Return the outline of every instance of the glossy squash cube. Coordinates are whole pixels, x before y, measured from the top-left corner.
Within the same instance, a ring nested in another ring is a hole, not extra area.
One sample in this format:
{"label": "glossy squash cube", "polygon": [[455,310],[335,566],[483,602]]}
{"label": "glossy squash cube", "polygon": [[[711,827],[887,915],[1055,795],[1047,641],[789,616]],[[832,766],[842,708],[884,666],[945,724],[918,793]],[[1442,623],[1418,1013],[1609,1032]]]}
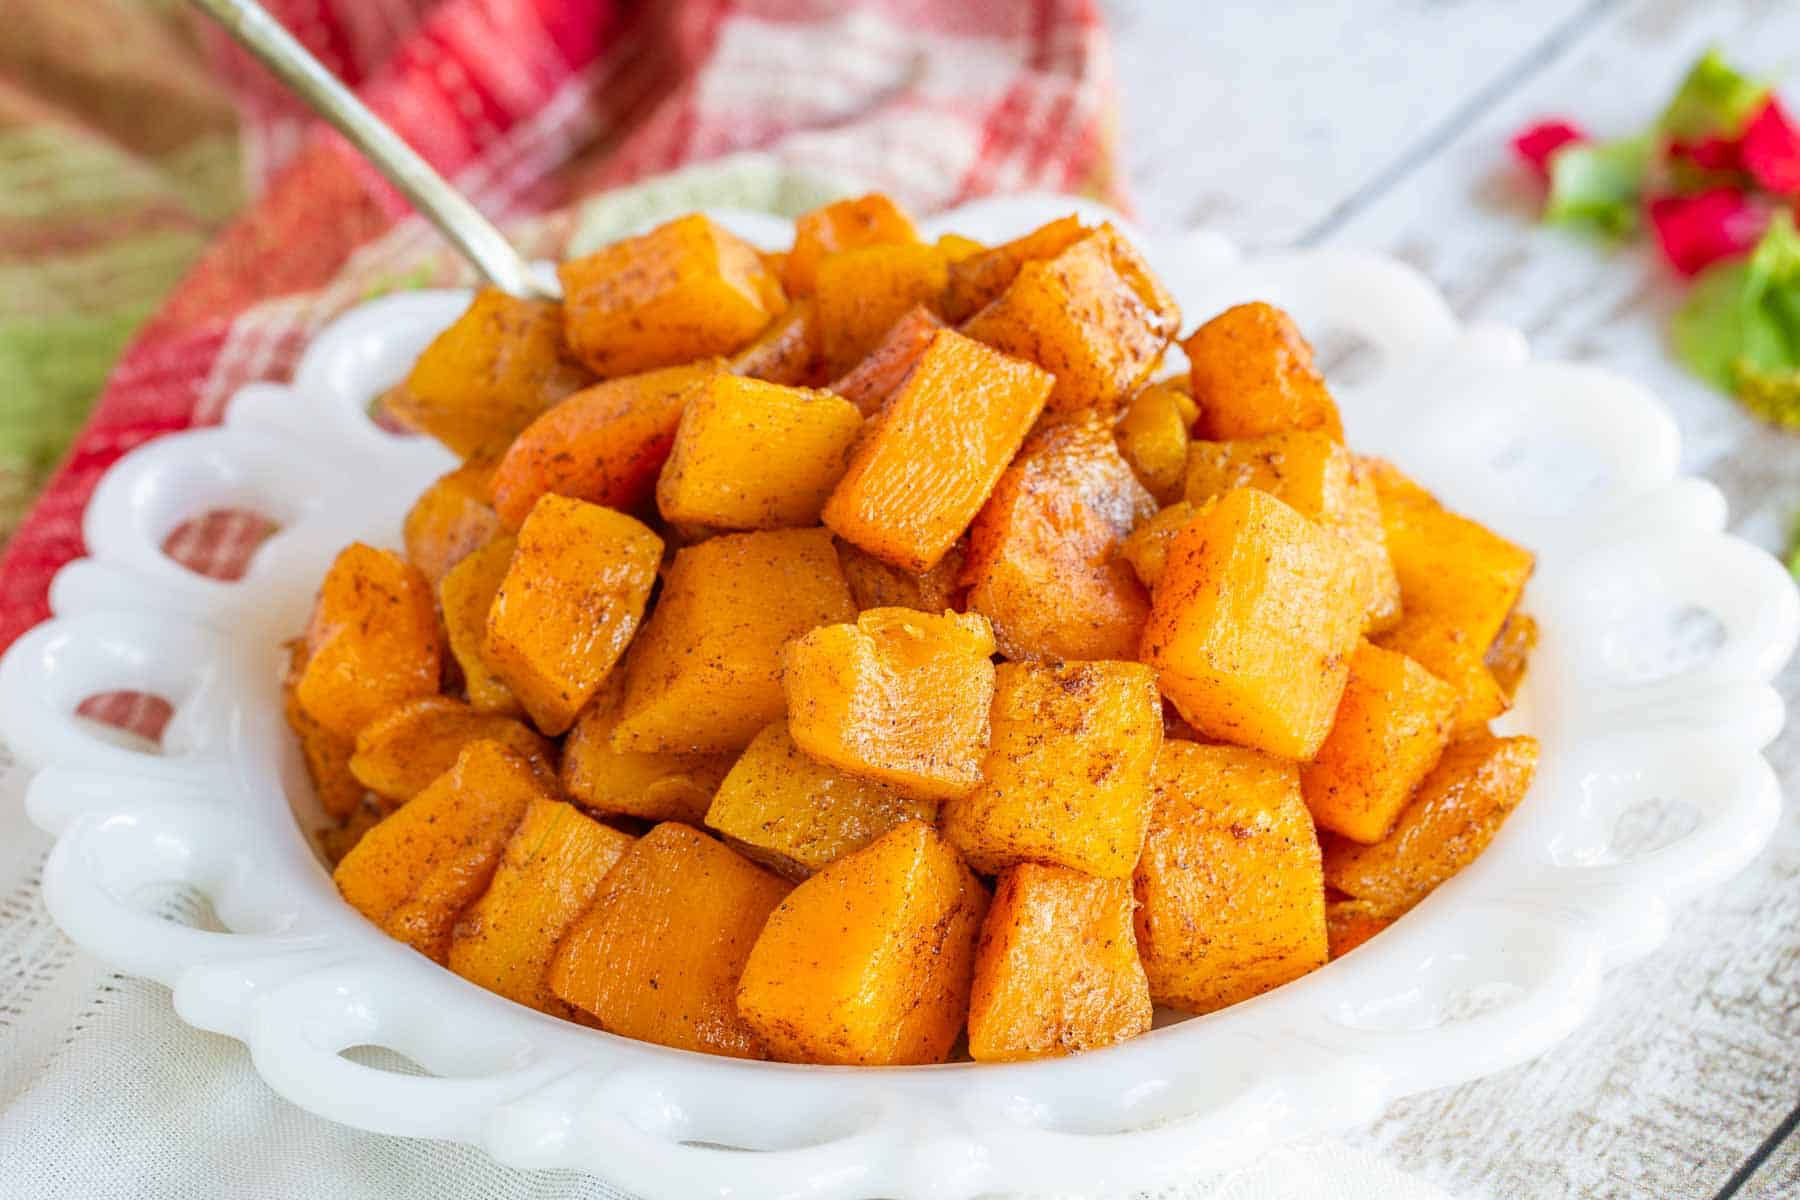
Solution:
{"label": "glossy squash cube", "polygon": [[443,646],[431,588],[423,573],[397,554],[357,542],[341,551],[323,579],[305,634],[304,661],[295,682],[295,700],[316,723],[342,738],[353,738],[363,725],[385,710],[409,699],[436,694],[440,686]]}
{"label": "glossy squash cube", "polygon": [[1117,554],[1128,564],[1146,589],[1153,592],[1161,578],[1167,562],[1169,550],[1176,536],[1202,507],[1181,501],[1160,510],[1148,520],[1139,525],[1121,545]]}
{"label": "glossy squash cube", "polygon": [[976,247],[965,253],[961,247],[952,256],[944,303],[944,316],[953,323],[960,323],[1001,296],[1027,262],[1054,257],[1093,231],[1082,225],[1078,217],[1070,215],[1052,221],[1018,238],[991,248]]}
{"label": "glossy squash cube", "polygon": [[794,300],[756,339],[729,359],[727,367],[733,374],[790,386],[819,386],[827,378],[814,305],[809,296]]}
{"label": "glossy squash cube", "polygon": [[494,600],[510,566],[517,543],[514,537],[502,536],[488,542],[465,557],[446,573],[437,591],[450,650],[460,668],[469,705],[480,712],[514,715],[524,712],[515,695],[488,663],[486,647],[488,617]]}
{"label": "glossy squash cube", "polygon": [[826,256],[817,266],[815,301],[820,340],[827,371],[834,377],[851,369],[878,347],[891,328],[917,306],[937,310],[947,281],[947,262],[935,246],[914,243],[863,246]]}
{"label": "glossy squash cube", "polygon": [[434,589],[440,585],[445,575],[457,562],[502,533],[501,523],[491,504],[493,463],[474,460],[446,474],[426,489],[408,512],[402,531],[407,560],[419,568]]}
{"label": "glossy squash cube", "polygon": [[835,201],[804,214],[796,220],[793,247],[785,259],[783,279],[788,294],[801,297],[814,292],[819,267],[828,257],[854,248],[881,245],[906,245],[918,242],[918,233],[910,217],[892,199],[878,192],[858,197]]}
{"label": "glossy squash cube", "polygon": [[289,671],[283,685],[284,718],[299,743],[306,772],[325,815],[341,820],[351,817],[363,803],[366,790],[350,771],[349,762],[355,747],[354,740],[325,727],[310,715],[298,701],[296,683],[305,666],[304,644],[296,641],[291,647]]}
{"label": "glossy squash cube", "polygon": [[1182,345],[1190,361],[1191,393],[1199,411],[1193,432],[1199,437],[1221,442],[1295,430],[1317,430],[1341,442],[1344,433],[1337,406],[1313,360],[1313,351],[1286,312],[1265,302],[1254,302],[1232,307],[1202,325]]}
{"label": "glossy squash cube", "polygon": [[579,716],[564,742],[560,777],[563,790],[583,807],[598,813],[627,816],[654,821],[678,821],[693,825],[702,824],[715,793],[735,760],[731,753],[696,754],[639,751],[617,747],[612,739],[625,689],[623,673],[617,671]]}
{"label": "glossy squash cube", "polygon": [[476,741],[494,741],[529,762],[548,782],[556,777],[556,752],[553,744],[522,722],[506,715],[478,712],[465,703],[446,696],[427,696],[404,702],[378,715],[359,731],[348,767],[363,787],[395,805],[411,799],[454,765],[464,747]]}
{"label": "glossy squash cube", "polygon": [[1115,428],[1120,451],[1138,479],[1160,504],[1170,504],[1182,498],[1186,472],[1193,406],[1190,398],[1164,384],[1152,384],[1140,389],[1127,405]]}
{"label": "glossy squash cube", "polygon": [[962,581],[965,552],[963,543],[956,544],[927,572],[915,573],[891,565],[840,539],[836,543],[840,563],[859,612],[874,608],[908,608],[935,615],[950,609],[963,610],[965,587]]}
{"label": "glossy squash cube", "polygon": [[876,346],[859,362],[830,383],[829,390],[855,405],[862,414],[872,417],[901,384],[930,344],[935,335],[945,324],[929,307],[916,306],[893,323]]}

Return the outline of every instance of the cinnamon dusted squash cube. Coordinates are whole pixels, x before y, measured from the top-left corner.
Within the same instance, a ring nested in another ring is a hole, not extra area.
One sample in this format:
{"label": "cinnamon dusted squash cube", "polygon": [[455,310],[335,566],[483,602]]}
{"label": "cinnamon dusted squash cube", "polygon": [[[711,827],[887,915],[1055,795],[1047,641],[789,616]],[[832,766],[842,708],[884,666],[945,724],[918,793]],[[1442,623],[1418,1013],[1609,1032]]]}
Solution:
{"label": "cinnamon dusted squash cube", "polygon": [[860,850],[840,858],[797,887],[770,916],[747,961],[737,990],[737,1010],[780,1061],[845,1065],[909,1065],[946,1061],[967,1016],[974,946],[988,898],[980,883],[937,832],[921,822],[906,822]]}
{"label": "cinnamon dusted squash cube", "polygon": [[603,879],[635,839],[586,816],[567,802],[535,797],[508,842],[488,888],[457,922],[446,961],[450,969],[475,984],[551,1015],[575,1018],[576,1012],[554,995],[546,978],[559,941],[598,896]]}
{"label": "cinnamon dusted squash cube", "polygon": [[750,343],[787,304],[780,282],[754,248],[699,213],[672,220],[645,234],[611,244],[588,256],[563,262],[557,269],[564,290],[565,334],[575,355],[598,375],[611,377],[733,352]]}
{"label": "cinnamon dusted squash cube", "polygon": [[614,748],[641,752],[711,753],[741,749],[762,729],[782,716],[784,704],[780,679],[782,645],[819,626],[853,618],[855,610],[828,533],[822,529],[765,531],[719,536],[678,551],[668,572],[659,602],[628,660],[626,693],[611,737]]}
{"label": "cinnamon dusted squash cube", "polygon": [[1155,513],[1155,504],[1121,456],[1104,419],[1092,412],[1045,423],[1029,438],[973,522],[963,579],[969,584],[968,606],[989,617],[1001,652],[1012,659],[1134,659],[1149,608],[1149,597],[1119,550],[1132,529]]}
{"label": "cinnamon dusted squash cube", "polygon": [[968,1023],[969,1053],[976,1061],[1012,1061],[1060,1056],[1114,1044],[1149,1030],[1153,1007],[1146,975],[1138,956],[1133,924],[1135,904],[1129,879],[1099,879],[1063,867],[1026,863],[1011,867],[999,879],[977,944]]}
{"label": "cinnamon dusted squash cube", "polygon": [[620,509],[631,509],[650,497],[673,442],[687,398],[696,384],[722,371],[720,360],[706,360],[606,381],[572,395],[523,430],[498,462],[493,481],[495,509],[508,528],[517,529],[542,495],[553,494]]}
{"label": "cinnamon dusted squash cube", "polygon": [[909,608],[936,615],[948,609],[962,610],[965,587],[962,582],[965,548],[960,542],[952,546],[933,568],[923,573],[913,573],[891,565],[840,539],[836,543],[840,563],[859,612],[874,608]]}
{"label": "cinnamon dusted squash cube", "polygon": [[1395,918],[1379,906],[1367,901],[1351,899],[1327,900],[1326,911],[1329,958],[1334,961],[1367,941],[1390,926]]}
{"label": "cinnamon dusted squash cube", "polygon": [[810,297],[802,297],[793,301],[754,341],[731,357],[727,366],[735,374],[790,386],[818,386],[826,380],[826,373],[814,306]]}
{"label": "cinnamon dusted squash cube", "polygon": [[1267,303],[1255,302],[1232,307],[1201,326],[1182,345],[1189,358],[1192,395],[1199,411],[1194,431],[1198,437],[1221,441],[1254,437],[1291,430],[1317,430],[1341,442],[1344,434],[1337,406],[1313,362],[1313,351],[1286,312]]}
{"label": "cinnamon dusted squash cube", "polygon": [[864,421],[854,405],[830,392],[789,387],[721,373],[699,384],[689,396],[670,453],[657,485],[657,502],[664,519],[724,529],[765,529],[815,526],[826,500],[848,466],[850,449]]}
{"label": "cinnamon dusted squash cube", "polygon": [[748,856],[791,878],[803,879],[845,854],[859,849],[904,820],[935,822],[938,808],[933,802],[906,798],[877,783],[846,774],[802,754],[782,720],[760,732],[731,768],[712,800],[704,822]]}
{"label": "cinnamon dusted squash cube", "polygon": [[953,254],[945,298],[945,318],[959,324],[999,297],[1014,280],[1027,262],[1053,257],[1093,231],[1081,225],[1078,216],[1070,215],[1052,221],[1021,237],[991,248],[976,247],[972,252]]}
{"label": "cinnamon dusted squash cube", "polygon": [[442,642],[430,585],[421,572],[398,555],[357,542],[340,552],[322,582],[306,632],[304,664],[295,682],[295,700],[320,726],[344,738],[353,738],[363,725],[384,710],[409,699],[438,693],[442,666]]}
{"label": "cinnamon dusted squash cube", "polygon": [[1530,788],[1539,758],[1539,742],[1528,736],[1500,738],[1480,734],[1452,743],[1414,794],[1385,839],[1370,846],[1329,835],[1323,840],[1325,881],[1351,897],[1371,902],[1392,913],[1404,912],[1480,855]]}
{"label": "cinnamon dusted squash cube", "polygon": [[1144,635],[1141,658],[1160,671],[1162,690],[1192,726],[1208,737],[1294,759],[1311,759],[1328,733],[1348,675],[1348,661],[1359,637],[1364,607],[1353,586],[1353,574],[1340,543],[1287,505],[1259,489],[1241,488],[1227,493],[1184,525],[1171,544]]}
{"label": "cinnamon dusted squash cube", "polygon": [[1186,473],[1193,405],[1190,398],[1165,384],[1155,383],[1140,389],[1126,407],[1116,426],[1116,434],[1121,453],[1145,488],[1163,505],[1181,499]]}
{"label": "cinnamon dusted squash cube", "polygon": [[1154,805],[1149,835],[1134,878],[1138,946],[1155,1002],[1197,1013],[1214,1011],[1286,983],[1326,963],[1328,952],[1319,844],[1301,794],[1297,766],[1245,748],[1167,741],[1154,771]]}
{"label": "cinnamon dusted squash cube", "polygon": [[915,307],[938,309],[947,279],[947,261],[935,246],[924,244],[864,246],[832,254],[818,263],[815,300],[820,339],[827,370],[835,376],[851,369],[877,348],[891,328]]}
{"label": "cinnamon dusted squash cube", "polygon": [[490,502],[493,470],[492,462],[472,461],[442,476],[423,493],[404,518],[403,537],[407,559],[419,568],[433,588],[438,587],[449,570],[470,553],[502,533],[501,524]]}
{"label": "cinnamon dusted squash cube", "polygon": [[929,345],[936,332],[944,327],[943,321],[927,307],[917,305],[893,323],[878,344],[857,364],[830,383],[829,390],[855,405],[864,416],[872,416],[900,385]]}
{"label": "cinnamon dusted squash cube", "polygon": [[1138,663],[1110,662],[1002,663],[996,669],[990,743],[981,785],[968,795],[946,800],[941,819],[942,831],[976,869],[991,875],[1020,862],[1048,862],[1104,878],[1128,878],[1137,862],[1149,820],[1151,771],[1163,739],[1162,707],[1153,670]]}
{"label": "cinnamon dusted squash cube", "polygon": [[730,753],[694,754],[638,751],[616,747],[612,739],[624,690],[623,672],[615,672],[582,712],[564,742],[560,784],[570,797],[589,810],[655,821],[678,821],[694,825],[702,824],[714,794],[734,762]]}
{"label": "cinnamon dusted squash cube", "polygon": [[785,261],[783,280],[789,294],[802,297],[814,291],[818,269],[828,256],[855,248],[879,245],[905,245],[918,243],[918,233],[910,217],[892,199],[878,192],[862,196],[835,201],[802,215],[796,220],[793,246]]}
{"label": "cinnamon dusted squash cube", "polygon": [[486,890],[512,834],[533,800],[547,797],[542,780],[530,764],[496,742],[478,741],[465,746],[451,770],[363,835],[334,870],[334,879],[345,900],[390,935],[441,963],[446,960],[456,920]]}
{"label": "cinnamon dusted squash cube", "polygon": [[397,805],[411,799],[454,765],[463,747],[476,741],[495,741],[531,764],[547,781],[555,779],[556,755],[551,743],[521,722],[505,715],[478,712],[462,702],[442,695],[409,700],[388,710],[365,725],[358,733],[349,769],[366,789]]}
{"label": "cinnamon dusted squash cube", "polygon": [[1317,825],[1359,842],[1372,843],[1384,838],[1415,788],[1433,768],[1448,742],[1458,698],[1454,690],[1408,657],[1363,642],[1351,657],[1349,678],[1332,727],[1313,761],[1302,768],[1303,793]]}
{"label": "cinnamon dusted squash cube", "polygon": [[925,800],[942,800],[968,793],[981,782],[981,768],[989,743],[989,710],[995,689],[994,643],[987,620],[978,614],[933,616],[908,609],[874,609],[863,612],[851,623],[822,626],[789,644],[783,653],[782,686],[786,696],[790,734],[805,753],[842,771],[884,783],[903,794]]}
{"label": "cinnamon dusted squash cube", "polygon": [[916,573],[929,571],[958,539],[987,498],[1042,409],[1054,380],[1045,372],[947,329],[938,331],[903,382],[864,432],[846,473],[826,503],[822,520],[838,535],[887,562]]}
{"label": "cinnamon dusted squash cube", "polygon": [[291,647],[289,670],[283,686],[284,716],[299,743],[306,771],[322,809],[327,815],[342,821],[352,817],[363,803],[366,790],[350,771],[349,762],[354,752],[354,740],[324,727],[299,704],[295,684],[305,665],[304,644],[297,641]]}
{"label": "cinnamon dusted squash cube", "polygon": [[612,509],[558,496],[544,496],[520,528],[517,547],[489,612],[485,648],[486,661],[517,697],[539,730],[554,737],[566,731],[582,708],[605,681],[638,627],[660,563],[663,542],[643,524]]}
{"label": "cinnamon dusted squash cube", "polygon": [[1180,325],[1180,310],[1132,245],[1110,225],[1103,225],[1051,258],[1025,263],[1001,296],[965,322],[961,330],[971,337],[1038,364],[1057,378],[1048,406],[1053,412],[1095,407],[1111,413],[1145,382]]}
{"label": "cinnamon dusted squash cube", "polygon": [[599,897],[567,935],[553,958],[548,980],[554,995],[592,1016],[602,1028],[621,1035],[685,1049],[742,1058],[768,1057],[755,1028],[740,1016],[734,998],[745,963],[769,915],[790,891],[790,883],[755,865],[699,831],[675,822],[657,825],[623,854],[603,883]]}
{"label": "cinnamon dusted squash cube", "polygon": [[569,351],[563,336],[564,307],[556,302],[516,298],[492,287],[478,292],[467,310],[422,352],[404,382],[386,395],[387,411],[406,426],[435,437],[461,457],[500,452],[511,438],[548,407],[592,381],[592,376]]}
{"label": "cinnamon dusted squash cube", "polygon": [[1201,507],[1182,501],[1162,509],[1148,520],[1138,526],[1120,546],[1119,556],[1129,564],[1144,587],[1152,591],[1160,580],[1167,562],[1169,549],[1178,533],[1199,511]]}
{"label": "cinnamon dusted squash cube", "polygon": [[469,705],[480,712],[514,715],[524,711],[510,689],[488,664],[486,648],[487,622],[494,598],[508,571],[517,543],[512,536],[500,536],[473,551],[446,573],[437,590],[450,650],[460,668]]}

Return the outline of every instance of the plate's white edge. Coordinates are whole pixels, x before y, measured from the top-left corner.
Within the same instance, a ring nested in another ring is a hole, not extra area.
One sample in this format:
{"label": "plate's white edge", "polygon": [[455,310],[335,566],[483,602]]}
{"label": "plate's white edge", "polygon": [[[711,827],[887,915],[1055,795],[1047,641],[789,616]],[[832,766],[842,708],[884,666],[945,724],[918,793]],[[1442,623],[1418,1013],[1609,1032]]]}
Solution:
{"label": "plate's white edge", "polygon": [[[1722,533],[1716,491],[1676,478],[1673,424],[1633,385],[1590,369],[1528,363],[1519,336],[1497,326],[1459,328],[1430,284],[1390,259],[1331,251],[1243,260],[1224,240],[1205,235],[1146,245],[1193,319],[1237,297],[1264,296],[1356,331],[1382,352],[1387,368],[1345,400],[1386,432],[1385,449],[1463,506],[1543,553],[1530,603],[1547,620],[1546,662],[1582,666],[1580,645],[1556,646],[1557,615],[1579,629],[1621,619],[1606,584],[1621,573],[1724,616],[1727,645],[1698,671],[1644,688],[1581,686],[1558,707],[1558,679],[1544,688],[1547,773],[1707,769],[1699,829],[1643,862],[1546,869],[1533,850],[1593,816],[1526,804],[1489,853],[1379,940],[1270,996],[1095,1054],[1042,1064],[851,1072],[723,1062],[583,1031],[493,998],[388,941],[339,901],[286,816],[287,804],[239,748],[286,745],[271,693],[274,642],[297,629],[322,556],[363,531],[395,528],[417,481],[444,465],[441,451],[374,432],[360,408],[370,380],[395,371],[462,302],[454,292],[394,296],[344,315],[309,348],[291,389],[256,384],[235,400],[224,428],[170,436],[126,456],[104,480],[85,521],[90,555],[57,577],[54,619],[25,636],[0,663],[0,735],[35,773],[26,796],[34,819],[59,835],[44,881],[50,911],[76,941],[120,968],[171,984],[183,1019],[245,1040],[270,1084],[305,1107],[365,1128],[478,1142],[510,1163],[585,1167],[647,1195],[973,1195],[985,1191],[1123,1187],[1238,1160],[1275,1141],[1366,1119],[1403,1093],[1472,1078],[1541,1052],[1591,1011],[1602,969],[1660,943],[1671,907],[1737,869],[1767,841],[1780,798],[1760,753],[1783,716],[1767,681],[1793,651],[1800,606],[1780,564]],[[1605,453],[1615,490],[1576,515],[1533,513],[1490,467],[1494,438],[1524,421]],[[285,528],[238,586],[200,581],[161,558],[159,529],[207,507],[244,502],[279,511]],[[84,695],[121,686],[159,691],[178,701],[174,758],[150,758],[100,741],[68,712]],[[927,224],[995,240],[1077,207],[1096,220],[1108,213],[1058,196],[984,201]],[[1482,981],[1488,974],[1511,980],[1510,1002],[1459,1022],[1419,1023],[1405,1000],[1444,978]],[[139,884],[187,881],[211,896],[230,934],[181,929],[142,914],[129,901]],[[354,1065],[336,1052],[354,1044],[390,1045],[449,1079],[394,1076]],[[778,238],[786,225],[752,213],[718,215],[751,238]],[[1421,410],[1416,396],[1427,382],[1465,401]],[[1516,403],[1510,423],[1480,402],[1501,386]],[[685,1139],[783,1149],[754,1155],[683,1143]],[[384,488],[373,506],[358,488],[390,477],[410,482]]]}

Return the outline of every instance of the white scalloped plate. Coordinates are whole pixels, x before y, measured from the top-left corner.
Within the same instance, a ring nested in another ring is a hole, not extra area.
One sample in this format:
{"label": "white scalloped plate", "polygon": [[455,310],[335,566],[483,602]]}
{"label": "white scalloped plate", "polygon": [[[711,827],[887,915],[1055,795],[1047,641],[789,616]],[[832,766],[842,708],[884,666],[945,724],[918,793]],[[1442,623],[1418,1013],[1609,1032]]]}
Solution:
{"label": "white scalloped plate", "polygon": [[[1519,708],[1507,721],[1543,739],[1543,769],[1528,799],[1480,860],[1367,947],[1271,994],[1098,1053],[1036,1064],[853,1070],[742,1062],[669,1050],[562,1023],[481,991],[382,935],[339,900],[294,817],[316,821],[316,808],[279,711],[280,642],[301,627],[319,576],[347,540],[395,544],[405,508],[449,460],[434,444],[381,433],[364,409],[466,301],[460,292],[394,295],[347,313],[313,343],[290,386],[252,385],[235,398],[223,426],[166,437],[129,454],[105,477],[85,517],[89,557],[65,568],[52,591],[54,618],[24,636],[0,664],[0,734],[30,771],[29,812],[58,838],[44,877],[48,908],[72,939],[119,969],[168,983],[184,1021],[243,1040],[270,1086],[308,1110],[364,1129],[477,1143],[508,1164],[586,1169],[647,1197],[965,1197],[986,1193],[1124,1189],[1235,1163],[1278,1141],[1366,1121],[1400,1095],[1472,1079],[1536,1055],[1565,1035],[1594,1005],[1601,970],[1656,947],[1673,907],[1739,869],[1769,838],[1781,799],[1761,751],[1784,719],[1769,680],[1793,650],[1800,613],[1793,583],[1769,556],[1721,532],[1725,506],[1709,484],[1677,477],[1677,433],[1657,403],[1631,384],[1592,368],[1528,362],[1522,339],[1504,328],[1459,328],[1438,293],[1407,267],[1380,257],[1327,250],[1242,260],[1218,238],[1140,241],[1193,322],[1235,301],[1264,297],[1291,308],[1306,329],[1359,336],[1381,359],[1372,377],[1336,388],[1357,448],[1391,457],[1447,500],[1539,553],[1526,604],[1544,631]],[[158,548],[184,518],[236,505],[281,522],[240,582],[218,583],[178,568]],[[121,747],[72,715],[85,696],[121,688],[159,693],[176,706],[161,756]],[[1064,197],[984,201],[929,224],[997,241],[1078,206]],[[1643,804],[1687,807],[1692,829],[1647,852],[1613,844],[1619,816]],[[209,896],[223,929],[178,927],[141,906],[146,887],[183,883]],[[364,1044],[392,1048],[430,1073],[409,1076],[360,1065],[341,1052]],[[764,245],[785,242],[790,226],[752,213],[717,216]]]}

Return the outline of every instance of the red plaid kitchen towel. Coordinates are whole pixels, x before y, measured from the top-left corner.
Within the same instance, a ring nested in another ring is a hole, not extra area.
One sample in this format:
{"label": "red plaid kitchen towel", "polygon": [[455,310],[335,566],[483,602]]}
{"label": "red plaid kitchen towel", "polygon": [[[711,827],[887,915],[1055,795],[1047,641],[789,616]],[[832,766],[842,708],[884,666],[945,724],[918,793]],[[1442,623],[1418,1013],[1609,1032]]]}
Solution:
{"label": "red plaid kitchen towel", "polygon": [[[555,217],[581,196],[733,152],[757,151],[788,167],[887,191],[921,213],[996,191],[1036,188],[1120,198],[1110,169],[1112,88],[1106,38],[1091,0],[452,0],[278,0],[268,6],[408,140],[496,217],[513,223],[526,250],[553,254],[568,225]],[[46,595],[54,571],[83,552],[80,515],[100,475],[124,452],[167,432],[218,421],[229,396],[248,381],[285,378],[305,340],[329,317],[382,286],[448,277],[442,253],[401,201],[341,140],[314,127],[262,70],[217,38],[213,54],[240,98],[250,167],[262,197],[207,251],[119,361],[86,429],[0,560],[0,650],[48,614]],[[265,528],[252,518],[214,514],[178,529],[166,549],[180,561],[212,575],[237,573]]]}

